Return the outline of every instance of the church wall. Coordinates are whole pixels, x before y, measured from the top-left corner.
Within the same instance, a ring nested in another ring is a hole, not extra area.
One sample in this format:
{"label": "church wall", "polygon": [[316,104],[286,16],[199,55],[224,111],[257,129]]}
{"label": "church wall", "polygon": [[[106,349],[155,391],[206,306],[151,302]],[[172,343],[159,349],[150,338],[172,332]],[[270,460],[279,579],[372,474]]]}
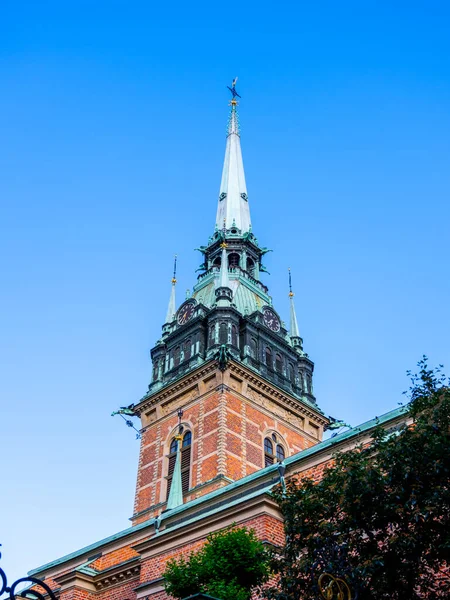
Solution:
{"label": "church wall", "polygon": [[[226,374],[225,381],[231,385],[222,384],[204,394],[191,399],[183,408],[182,425],[192,432],[192,441],[190,475],[190,491],[185,496],[185,502],[194,499],[248,475],[264,467],[264,438],[276,433],[288,457],[317,443],[321,428],[289,407],[285,408],[267,396],[255,391],[243,381]],[[138,524],[160,513],[166,503],[168,459],[170,442],[177,430],[178,424],[176,409],[182,404],[178,401],[176,406],[167,402],[167,415],[146,427],[142,432],[133,523]],[[216,381],[224,375],[218,372]]]}

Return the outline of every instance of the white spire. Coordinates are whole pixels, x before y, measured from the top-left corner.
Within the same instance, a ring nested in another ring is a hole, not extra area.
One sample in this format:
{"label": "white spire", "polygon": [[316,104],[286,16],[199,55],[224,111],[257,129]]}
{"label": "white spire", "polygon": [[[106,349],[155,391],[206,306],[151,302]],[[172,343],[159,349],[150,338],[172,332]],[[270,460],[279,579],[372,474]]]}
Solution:
{"label": "white spire", "polygon": [[166,325],[172,322],[174,318],[176,309],[175,287],[177,282],[176,277],[177,254],[175,255],[174,262],[174,268],[173,277],[171,282],[172,284],[170,297],[168,307],[165,323]]}
{"label": "white spire", "polygon": [[228,230],[235,223],[236,227],[244,233],[251,229],[251,224],[249,207],[240,141],[239,124],[238,120],[236,94],[233,84],[233,89],[229,88],[233,94],[233,98],[231,101],[231,111],[228,125],[226,149],[220,189],[216,222],[216,228],[221,229],[224,219]]}
{"label": "white spire", "polygon": [[294,301],[294,294],[292,291],[291,272],[289,268],[289,284],[290,292],[289,290],[290,306],[290,338],[300,338],[299,330],[298,325],[295,308]]}

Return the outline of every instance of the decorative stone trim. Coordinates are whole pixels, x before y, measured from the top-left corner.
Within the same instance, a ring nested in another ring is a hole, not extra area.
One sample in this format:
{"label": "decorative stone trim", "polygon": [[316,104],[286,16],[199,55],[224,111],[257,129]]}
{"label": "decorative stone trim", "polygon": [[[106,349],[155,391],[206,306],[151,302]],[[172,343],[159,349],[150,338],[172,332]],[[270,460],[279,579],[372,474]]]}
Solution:
{"label": "decorative stone trim", "polygon": [[138,578],[140,574],[140,558],[137,558],[124,564],[112,567],[105,572],[101,573],[94,578],[94,584],[96,591],[103,591],[106,589],[134,578]]}

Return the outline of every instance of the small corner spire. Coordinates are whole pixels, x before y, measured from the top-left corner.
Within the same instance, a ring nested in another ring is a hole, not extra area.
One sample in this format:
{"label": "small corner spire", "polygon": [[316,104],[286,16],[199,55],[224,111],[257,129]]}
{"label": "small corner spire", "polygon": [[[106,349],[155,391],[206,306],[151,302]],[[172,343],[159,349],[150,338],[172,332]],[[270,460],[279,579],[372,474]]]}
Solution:
{"label": "small corner spire", "polygon": [[227,304],[232,301],[233,293],[230,287],[228,268],[228,258],[226,248],[227,248],[226,237],[226,223],[224,218],[223,227],[222,242],[220,245],[222,249],[220,271],[218,284],[215,292],[217,301],[225,302]]}
{"label": "small corner spire", "polygon": [[[294,302],[294,294],[292,290],[292,285],[291,268],[288,269],[289,275],[289,288],[290,310],[290,333],[289,331],[290,336],[293,341],[297,340],[301,340],[299,332],[298,324],[296,314]],[[301,343],[294,343],[294,345],[299,345],[301,348]]]}
{"label": "small corner spire", "polygon": [[175,289],[177,281],[176,277],[177,263],[177,254],[174,257],[174,263],[173,276],[171,281],[172,285],[168,308],[166,317],[165,324],[171,323],[174,318],[176,310],[176,306]]}
{"label": "small corner spire", "polygon": [[183,414],[183,410],[180,408],[177,413],[178,419],[178,432],[175,436],[177,443],[177,451],[176,458],[169,495],[167,503],[166,510],[170,510],[183,504],[182,476],[181,475],[181,456],[182,428],[181,421]]}

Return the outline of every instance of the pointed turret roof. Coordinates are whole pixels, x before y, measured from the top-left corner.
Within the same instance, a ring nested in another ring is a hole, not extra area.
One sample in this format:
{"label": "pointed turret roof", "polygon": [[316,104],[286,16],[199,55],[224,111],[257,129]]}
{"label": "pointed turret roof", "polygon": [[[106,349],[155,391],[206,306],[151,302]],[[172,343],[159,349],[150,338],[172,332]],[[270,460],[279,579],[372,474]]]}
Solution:
{"label": "pointed turret roof", "polygon": [[230,288],[229,281],[228,270],[227,257],[227,253],[226,249],[227,245],[224,241],[222,244],[222,251],[220,271],[219,279],[217,288]]}
{"label": "pointed turret roof", "polygon": [[168,307],[165,324],[171,323],[174,319],[176,311],[176,306],[175,289],[177,281],[176,278],[176,273],[177,257],[175,254],[174,263],[174,268],[173,275],[171,283],[172,283],[171,292]]}
{"label": "pointed turret roof", "polygon": [[296,314],[294,302],[294,294],[292,290],[291,272],[289,268],[289,283],[290,315],[290,331],[289,333],[291,338],[300,338],[299,329]]}
{"label": "pointed turret roof", "polygon": [[244,233],[248,232],[251,228],[251,224],[249,207],[240,140],[239,120],[238,119],[236,93],[234,93],[233,98],[230,103],[231,109],[228,125],[226,147],[219,197],[216,221],[216,229],[222,228],[224,220],[227,228],[230,228],[233,224]]}

